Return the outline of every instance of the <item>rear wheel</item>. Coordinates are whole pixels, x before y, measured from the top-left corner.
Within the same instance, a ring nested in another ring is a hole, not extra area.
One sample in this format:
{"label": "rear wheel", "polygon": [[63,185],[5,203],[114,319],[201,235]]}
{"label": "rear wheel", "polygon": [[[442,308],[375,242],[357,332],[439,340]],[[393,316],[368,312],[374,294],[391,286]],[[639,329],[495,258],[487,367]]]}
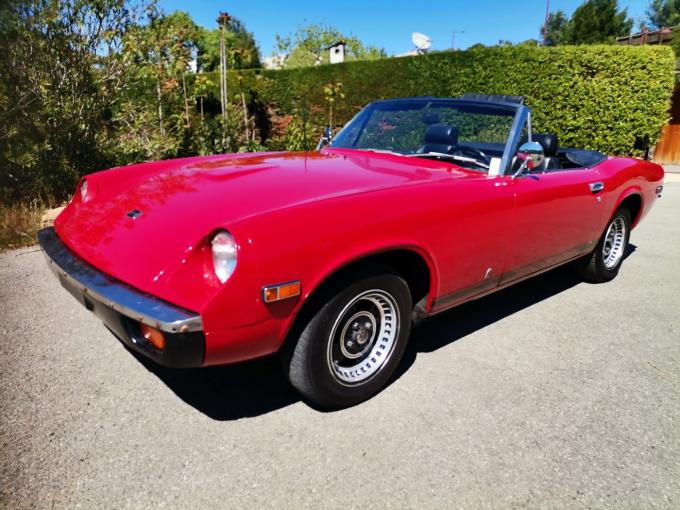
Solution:
{"label": "rear wheel", "polygon": [[318,405],[328,408],[340,408],[350,406],[368,399],[384,387],[401,359],[410,333],[412,305],[409,289],[405,281],[397,274],[382,274],[363,279],[329,296],[306,324],[292,350],[284,360],[291,383],[305,397]]}
{"label": "rear wheel", "polygon": [[611,219],[593,252],[576,263],[576,269],[582,277],[590,281],[599,282],[611,281],[617,275],[624,258],[628,245],[630,235],[631,219],[630,212],[626,209],[619,209]]}

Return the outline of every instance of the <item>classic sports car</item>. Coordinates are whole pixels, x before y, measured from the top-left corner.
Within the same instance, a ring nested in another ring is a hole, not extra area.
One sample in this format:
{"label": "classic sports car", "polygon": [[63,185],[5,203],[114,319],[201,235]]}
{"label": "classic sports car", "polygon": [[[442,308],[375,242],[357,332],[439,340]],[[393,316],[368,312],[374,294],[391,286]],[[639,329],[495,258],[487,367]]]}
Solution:
{"label": "classic sports car", "polygon": [[234,363],[279,351],[291,383],[308,400],[330,409],[349,406],[369,398],[385,385],[401,359],[414,322],[570,261],[586,279],[602,283],[615,277],[624,258],[631,229],[643,218],[662,191],[663,168],[639,159],[609,157],[594,151],[560,148],[554,134],[532,134],[530,109],[516,97],[468,95],[458,99],[416,98],[379,101],[368,105],[333,138],[323,140],[315,152],[218,155],[139,164],[95,173],[82,179],[72,200],[51,227],[37,235],[50,266],[65,287],[129,347],[166,366],[189,367]]}

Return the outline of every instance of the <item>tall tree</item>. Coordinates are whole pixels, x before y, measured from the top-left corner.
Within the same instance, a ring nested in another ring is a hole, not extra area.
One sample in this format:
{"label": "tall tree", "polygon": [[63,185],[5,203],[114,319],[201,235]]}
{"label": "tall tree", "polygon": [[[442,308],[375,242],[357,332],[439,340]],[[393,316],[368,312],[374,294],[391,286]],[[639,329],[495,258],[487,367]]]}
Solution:
{"label": "tall tree", "polygon": [[549,14],[545,27],[541,27],[543,37],[544,44],[548,46],[554,46],[564,44],[567,36],[567,31],[569,23],[569,19],[563,11],[559,10]]}
{"label": "tall tree", "polygon": [[151,8],[148,23],[134,27],[125,36],[119,58],[125,65],[129,87],[118,94],[118,106],[115,110],[115,120],[124,132],[119,140],[120,148],[131,160],[167,157],[176,154],[190,122],[186,76],[190,62],[196,54],[197,27],[187,13],[179,12],[165,15]]}
{"label": "tall tree", "polygon": [[680,24],[680,0],[652,0],[649,5],[646,12],[646,23],[653,28],[659,29],[663,27],[673,27]]}
{"label": "tall tree", "polygon": [[575,10],[570,19],[560,10],[550,13],[547,23],[547,33],[543,33],[544,27],[539,28],[545,44],[550,46],[566,44],[588,44],[613,43],[616,37],[628,35],[633,27],[633,20],[628,17],[626,8],[620,10],[617,0],[586,0]]}
{"label": "tall tree", "polygon": [[583,44],[612,43],[616,37],[630,34],[634,21],[627,16],[627,9],[620,10],[617,0],[587,0],[574,11],[566,31],[565,44]]}
{"label": "tall tree", "polygon": [[125,67],[116,56],[127,31],[141,19],[144,5],[132,1],[106,0],[4,0],[0,5],[0,200],[11,201],[28,198],[61,199],[72,191],[78,178],[84,173],[105,167],[109,162],[102,143],[107,134],[109,116],[115,94],[126,87],[124,79]]}
{"label": "tall tree", "polygon": [[329,62],[328,46],[343,40],[346,44],[346,60],[372,60],[387,57],[385,50],[374,46],[366,45],[355,36],[345,35],[336,28],[322,24],[311,24],[305,26],[301,26],[292,34],[284,36],[276,34],[276,54],[285,55],[284,67],[288,68],[305,67]]}
{"label": "tall tree", "polygon": [[[228,69],[251,68],[257,68],[261,66],[260,53],[259,49],[252,33],[247,30],[242,22],[236,18],[230,16],[225,27],[225,44],[228,49],[227,64]],[[198,70],[206,72],[218,70],[220,61],[220,29],[209,30],[201,27],[198,39]]]}

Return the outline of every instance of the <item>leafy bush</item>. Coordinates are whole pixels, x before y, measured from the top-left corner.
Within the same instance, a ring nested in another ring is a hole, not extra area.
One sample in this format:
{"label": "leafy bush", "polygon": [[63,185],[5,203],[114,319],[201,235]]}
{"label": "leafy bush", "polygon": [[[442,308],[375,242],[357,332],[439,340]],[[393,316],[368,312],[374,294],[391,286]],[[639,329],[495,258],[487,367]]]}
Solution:
{"label": "leafy bush", "polygon": [[313,125],[307,121],[305,117],[301,115],[295,115],[291,118],[287,128],[285,139],[285,150],[292,151],[298,151],[313,150],[318,141],[318,137]]}
{"label": "leafy bush", "polygon": [[345,97],[334,104],[334,116],[340,124],[346,122],[366,104],[376,99],[413,96],[457,97],[467,92],[522,95],[533,112],[534,129],[538,132],[552,132],[558,135],[561,145],[595,149],[618,155],[641,154],[642,148],[657,142],[662,127],[668,120],[669,102],[674,82],[674,57],[671,48],[655,46],[639,47],[597,45],[591,46],[475,48],[467,51],[437,53],[424,56],[353,62],[300,69],[241,71],[240,84],[234,72],[229,78],[230,91],[247,88],[252,96],[271,106],[276,115],[289,115],[302,105],[307,109],[312,123],[320,127],[327,122],[328,103],[324,90],[325,84],[342,82]]}
{"label": "leafy bush", "polygon": [[113,162],[104,151],[105,126],[109,118],[113,95],[122,88],[120,79],[123,63],[113,56],[124,33],[133,22],[134,15],[128,4],[117,0],[83,1],[8,0],[0,3],[0,202],[7,203],[40,199],[45,202],[62,198],[72,192],[79,177],[85,173],[110,166]]}

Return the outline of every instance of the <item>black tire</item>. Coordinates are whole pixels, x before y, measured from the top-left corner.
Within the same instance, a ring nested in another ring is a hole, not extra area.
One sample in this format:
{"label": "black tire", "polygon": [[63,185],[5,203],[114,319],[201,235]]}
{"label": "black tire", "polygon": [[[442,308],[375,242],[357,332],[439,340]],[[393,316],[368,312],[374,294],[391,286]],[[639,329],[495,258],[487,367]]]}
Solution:
{"label": "black tire", "polygon": [[[368,399],[381,390],[386,384],[401,360],[410,334],[412,315],[412,301],[407,283],[397,274],[386,273],[367,277],[333,293],[320,303],[310,320],[300,326],[302,330],[296,343],[283,353],[284,368],[292,385],[309,401],[323,408],[336,409],[352,406]],[[393,317],[392,309],[396,312],[397,317]],[[345,354],[353,357],[345,359]]]}
{"label": "black tire", "polygon": [[[610,281],[617,276],[627,250],[630,236],[631,224],[631,217],[629,209],[618,209],[610,220],[593,252],[579,260],[575,263],[575,267],[579,275],[586,280],[599,283]],[[609,242],[608,235],[614,226],[622,223],[624,227],[623,242],[620,255],[614,262],[607,263],[605,245]]]}

